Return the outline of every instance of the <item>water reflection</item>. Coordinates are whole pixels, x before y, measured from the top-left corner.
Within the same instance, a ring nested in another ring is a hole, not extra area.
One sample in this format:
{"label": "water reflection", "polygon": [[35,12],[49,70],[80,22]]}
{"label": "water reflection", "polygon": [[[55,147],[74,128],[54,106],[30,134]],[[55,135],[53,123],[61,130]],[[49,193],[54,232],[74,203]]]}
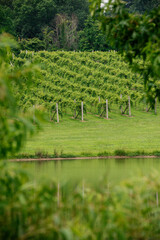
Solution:
{"label": "water reflection", "polygon": [[129,160],[125,158],[118,158],[116,159],[115,160],[116,164],[124,164],[126,160]]}
{"label": "water reflection", "polygon": [[123,180],[129,179],[129,178],[142,175],[146,175],[150,173],[154,169],[160,172],[160,159],[153,159],[155,158],[146,159],[99,159],[73,160],[53,161],[49,161],[21,163],[23,165],[30,171],[36,181],[42,181],[45,179],[52,179],[63,184],[66,182],[70,182],[75,183],[84,181],[94,185],[98,184],[103,178],[111,184],[116,184]]}

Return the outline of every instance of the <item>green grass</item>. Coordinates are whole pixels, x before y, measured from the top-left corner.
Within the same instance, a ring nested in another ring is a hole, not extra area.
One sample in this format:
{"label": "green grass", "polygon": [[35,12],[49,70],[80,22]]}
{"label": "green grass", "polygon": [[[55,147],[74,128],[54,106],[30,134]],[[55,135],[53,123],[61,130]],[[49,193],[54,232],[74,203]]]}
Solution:
{"label": "green grass", "polygon": [[33,156],[36,152],[38,156],[60,156],[65,157],[78,156],[91,156],[124,155],[139,155],[152,154],[159,155],[160,151],[160,117],[151,112],[148,113],[132,110],[133,117],[119,115],[118,110],[109,114],[109,121],[90,114],[85,115],[84,122],[72,119],[70,115],[66,115],[63,119],[60,119],[60,123],[50,122],[43,126],[43,130],[27,141],[25,148],[20,152],[27,156]]}

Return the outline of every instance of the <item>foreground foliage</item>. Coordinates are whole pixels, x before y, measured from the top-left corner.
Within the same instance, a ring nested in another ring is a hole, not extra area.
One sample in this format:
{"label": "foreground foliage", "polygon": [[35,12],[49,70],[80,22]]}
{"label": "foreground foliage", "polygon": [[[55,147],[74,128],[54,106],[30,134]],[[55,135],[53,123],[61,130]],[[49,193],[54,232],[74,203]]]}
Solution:
{"label": "foreground foliage", "polygon": [[15,95],[12,88],[16,86],[20,90],[24,83],[27,87],[31,81],[31,79],[36,71],[36,67],[35,67],[29,62],[18,68],[15,68],[11,62],[12,56],[11,49],[16,49],[18,46],[14,39],[10,36],[6,34],[1,34],[0,37],[0,159],[4,159],[10,154],[17,152],[21,147],[23,142],[26,137],[27,133],[33,133],[34,131],[39,125],[33,124],[34,119],[34,123],[38,123],[38,115],[35,110],[35,116],[33,120],[33,115],[28,114],[27,113],[25,117],[17,107]]}
{"label": "foreground foliage", "polygon": [[20,169],[7,166],[1,165],[0,187],[1,191],[0,200],[0,238],[8,240],[11,239],[38,239],[81,240],[79,239],[88,240],[102,239],[115,240],[138,240],[159,239],[160,235],[160,230],[159,221],[160,221],[158,196],[160,187],[160,179],[158,174],[154,174],[149,177],[145,177],[128,182],[111,189],[108,188],[107,182],[100,183],[99,190],[87,188],[83,191],[79,184],[73,192],[67,192],[67,188],[63,185],[58,198],[58,188],[56,183],[52,182],[45,184],[40,184],[31,181],[27,173]]}
{"label": "foreground foliage", "polygon": [[[143,76],[148,98],[150,102],[153,102],[154,100],[152,96],[155,95],[160,99],[160,84],[159,80],[160,72],[160,11],[159,0],[155,9],[147,14],[143,15],[135,15],[131,14],[126,10],[124,2],[117,0],[113,1],[109,0],[107,4],[102,6],[101,4],[102,0],[90,0],[91,4],[91,9],[92,15],[98,18],[104,31],[106,32],[108,38],[114,47],[118,50],[121,55],[124,55],[129,62],[132,66],[135,72],[139,72]],[[140,59],[144,61],[140,63],[138,60]]]}

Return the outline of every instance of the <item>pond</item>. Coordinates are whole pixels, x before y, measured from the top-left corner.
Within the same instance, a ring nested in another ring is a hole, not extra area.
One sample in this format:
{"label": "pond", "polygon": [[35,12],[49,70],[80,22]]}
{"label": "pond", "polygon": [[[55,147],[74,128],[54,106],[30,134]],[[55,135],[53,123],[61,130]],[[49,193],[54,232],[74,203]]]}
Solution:
{"label": "pond", "polygon": [[105,178],[109,184],[114,185],[131,178],[136,177],[143,175],[147,175],[155,171],[160,171],[160,158],[126,159],[116,159],[112,158],[114,159],[110,159],[74,160],[48,161],[36,162],[27,162],[19,163],[23,166],[32,174],[34,180],[39,182],[44,181],[44,179],[48,180],[52,179],[59,183],[63,184],[67,182],[70,183],[84,182],[90,185],[94,186],[98,186],[99,182]]}

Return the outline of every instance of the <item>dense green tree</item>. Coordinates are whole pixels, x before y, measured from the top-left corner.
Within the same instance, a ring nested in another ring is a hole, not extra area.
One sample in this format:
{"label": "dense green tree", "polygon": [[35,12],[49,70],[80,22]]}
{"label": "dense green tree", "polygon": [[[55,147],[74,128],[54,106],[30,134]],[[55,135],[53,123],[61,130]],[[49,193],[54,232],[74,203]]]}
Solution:
{"label": "dense green tree", "polygon": [[47,50],[52,50],[56,48],[60,49],[71,50],[76,50],[79,45],[79,49],[84,50],[101,50],[105,51],[108,47],[106,43],[106,37],[99,29],[97,23],[92,22],[92,20],[87,20],[89,13],[89,5],[88,0],[42,0],[8,0],[10,1],[0,0],[0,30],[8,32],[12,34],[21,40],[20,45],[23,49],[38,50],[38,45],[40,50],[44,49]]}
{"label": "dense green tree", "polygon": [[158,7],[160,4],[160,0],[125,0],[125,2],[127,2],[126,6],[131,10],[129,11],[136,12],[142,13],[151,11],[152,9]]}
{"label": "dense green tree", "polygon": [[8,7],[3,5],[0,5],[0,29],[1,33],[3,31],[13,34],[15,34],[14,27],[13,18],[13,14],[12,10]]}
{"label": "dense green tree", "polygon": [[110,1],[104,6],[101,5],[101,0],[92,0],[91,11],[93,15],[98,16],[98,18],[101,23],[103,29],[106,33],[113,46],[113,47],[117,48],[122,55],[125,55],[126,58],[133,67],[134,71],[139,72],[143,75],[144,79],[145,87],[150,102],[154,101],[156,96],[160,99],[160,84],[159,80],[160,72],[160,6],[146,15],[130,14],[126,9],[124,4],[120,0]]}
{"label": "dense green tree", "polygon": [[[6,1],[4,0],[0,0],[0,27],[1,31],[5,31],[14,34],[17,38],[24,39],[28,39],[27,42],[22,41],[20,46],[24,46],[28,41],[29,46],[32,38],[38,38],[45,41],[45,49],[55,49],[54,45],[59,48],[63,48],[67,50],[77,49],[77,32],[83,29],[84,25],[84,22],[87,18],[89,14],[89,5],[88,0],[37,0],[10,0]],[[64,16],[63,17],[59,23],[60,16]],[[49,40],[46,39],[49,38]]]}
{"label": "dense green tree", "polygon": [[8,1],[4,0],[0,0],[0,5],[10,7],[8,8],[13,8],[13,1],[15,0],[6,0]]}
{"label": "dense green tree", "polygon": [[85,26],[83,30],[79,32],[79,50],[86,51],[97,50],[106,51],[109,47],[107,44],[107,38],[105,34],[99,29],[99,25],[98,22],[92,21],[94,20],[90,17],[86,20],[85,25]]}
{"label": "dense green tree", "polygon": [[36,51],[45,50],[45,43],[41,40],[37,38],[33,38],[31,39],[23,39],[19,41],[19,43],[21,50],[25,50]]}
{"label": "dense green tree", "polygon": [[23,0],[25,1],[19,0],[14,0],[13,3],[14,20],[16,31],[18,36],[25,38],[30,38],[40,36],[41,30],[43,28],[46,26],[52,26],[53,28],[52,22],[53,24],[53,19],[55,19],[56,14],[64,15],[70,18],[74,15],[75,16],[77,17],[78,21],[78,30],[82,29],[84,25],[84,22],[87,17],[89,13],[89,9],[88,2],[87,0],[68,0],[64,1],[54,0]]}
{"label": "dense green tree", "polygon": [[15,16],[14,22],[15,20],[15,26],[17,34],[19,37],[28,38],[32,38],[38,36],[41,32],[42,27],[48,24],[55,16],[56,10],[56,6],[54,0],[31,0],[33,1],[27,0],[23,0],[25,1],[19,0],[14,0],[13,4]]}

